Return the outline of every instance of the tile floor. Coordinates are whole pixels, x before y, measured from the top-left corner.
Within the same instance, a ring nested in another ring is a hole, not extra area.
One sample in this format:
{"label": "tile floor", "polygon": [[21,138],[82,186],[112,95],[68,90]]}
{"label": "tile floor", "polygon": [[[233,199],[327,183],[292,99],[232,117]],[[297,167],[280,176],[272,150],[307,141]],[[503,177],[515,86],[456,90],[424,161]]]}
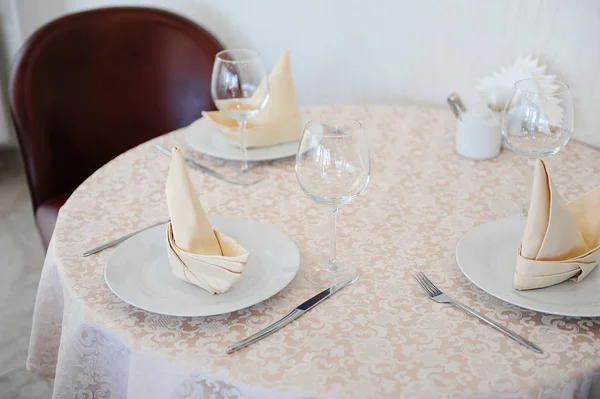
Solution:
{"label": "tile floor", "polygon": [[51,399],[52,393],[50,383],[29,373],[25,368],[34,302],[44,256],[44,252],[34,225],[26,180],[19,154],[14,151],[0,150],[0,399]]}

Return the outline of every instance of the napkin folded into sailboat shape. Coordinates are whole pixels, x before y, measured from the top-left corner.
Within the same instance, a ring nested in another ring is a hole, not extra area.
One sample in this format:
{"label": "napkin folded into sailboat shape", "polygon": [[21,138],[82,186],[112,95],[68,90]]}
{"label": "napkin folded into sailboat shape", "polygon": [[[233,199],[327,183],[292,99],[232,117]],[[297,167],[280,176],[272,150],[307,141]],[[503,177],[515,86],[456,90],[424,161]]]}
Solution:
{"label": "napkin folded into sailboat shape", "polygon": [[[297,101],[288,51],[285,51],[280,57],[269,77],[269,84],[270,92],[269,99],[264,108],[247,122],[247,147],[262,147],[275,145],[298,140],[301,136],[303,127],[303,121]],[[225,137],[231,145],[239,147],[241,143],[241,132],[237,121],[219,111],[202,112],[203,116],[215,126]]]}
{"label": "napkin folded into sailboat shape", "polygon": [[233,239],[224,234],[213,229],[196,194],[183,158],[179,150],[175,146],[172,150],[172,158],[166,188],[167,201],[171,221],[167,228],[167,244],[168,256],[172,271],[175,277],[202,288],[213,294],[220,294],[229,290],[241,277],[248,259],[249,253]]}
{"label": "napkin folded into sailboat shape", "polygon": [[531,201],[525,231],[519,247],[513,283],[515,289],[524,290],[548,287],[570,279],[580,283],[597,266],[600,259],[600,186],[569,203],[565,202],[550,179],[545,163],[539,159],[535,166]]}

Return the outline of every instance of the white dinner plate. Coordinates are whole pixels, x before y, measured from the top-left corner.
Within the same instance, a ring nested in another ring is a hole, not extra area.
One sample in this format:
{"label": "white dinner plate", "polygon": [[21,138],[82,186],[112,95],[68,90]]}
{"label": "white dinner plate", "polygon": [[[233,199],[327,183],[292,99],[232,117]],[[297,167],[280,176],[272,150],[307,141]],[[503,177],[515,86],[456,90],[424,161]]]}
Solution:
{"label": "white dinner plate", "polygon": [[111,290],[124,301],[139,308],[156,313],[175,316],[206,316],[226,313],[249,307],[263,301],[276,294],[289,284],[296,274],[299,267],[299,251],[294,242],[286,235],[277,229],[248,220],[219,217],[211,217],[210,221],[213,227],[233,238],[250,253],[249,259],[241,278],[229,291],[219,295],[213,295],[202,289],[174,277],[171,271],[167,253],[166,240],[166,225],[157,226],[140,233],[127,240],[116,249],[108,260],[105,267],[105,279]]}
{"label": "white dinner plate", "polygon": [[509,303],[531,310],[552,314],[581,317],[600,317],[600,274],[596,269],[581,282],[577,283],[570,280],[554,286],[534,290],[520,291],[514,289],[512,285],[517,253],[518,244],[522,237],[525,226],[525,219],[520,217],[513,217],[506,219],[489,222],[473,229],[463,236],[457,247],[456,254],[458,265],[467,278],[480,288],[492,295]]}
{"label": "white dinner plate", "polygon": [[[201,153],[214,157],[229,160],[242,161],[241,149],[228,143],[227,139],[206,119],[202,118],[186,129],[185,137],[188,144],[191,148]],[[299,141],[295,141],[266,147],[249,148],[247,153],[248,161],[264,161],[273,160],[295,156],[299,145]],[[308,122],[309,118],[303,117],[303,125]]]}

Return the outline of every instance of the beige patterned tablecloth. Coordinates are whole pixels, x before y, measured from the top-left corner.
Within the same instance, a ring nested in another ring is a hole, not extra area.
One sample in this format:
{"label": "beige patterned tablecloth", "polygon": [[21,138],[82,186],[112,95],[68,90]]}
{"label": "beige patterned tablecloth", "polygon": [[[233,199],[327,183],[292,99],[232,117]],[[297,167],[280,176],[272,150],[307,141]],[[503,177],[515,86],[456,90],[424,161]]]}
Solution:
{"label": "beige patterned tablecloth", "polygon": [[[194,318],[167,317],[142,311],[119,300],[104,282],[103,269],[112,249],[84,259],[81,252],[167,217],[164,186],[170,160],[146,143],[113,160],[82,184],[63,207],[44,266],[36,304],[28,368],[40,376],[55,377],[55,398],[442,398],[455,397],[600,398],[600,319],[584,319],[541,314],[511,306],[474,287],[460,272],[453,257],[460,236],[481,223],[508,215],[510,200],[520,201],[524,184],[525,162],[511,152],[482,163],[461,158],[453,151],[455,123],[450,111],[430,108],[378,106],[329,106],[305,108],[307,115],[343,114],[362,120],[372,145],[372,179],[364,194],[341,211],[338,234],[340,253],[360,263],[361,279],[281,331],[235,354],[225,355],[225,347],[273,322],[318,291],[302,278],[302,270],[319,257],[326,256],[329,240],[325,212],[302,193],[294,174],[293,159],[269,163],[269,178],[255,187],[235,187],[192,169],[191,174],[208,214],[250,218],[275,226],[291,236],[301,250],[301,270],[288,287],[267,301],[236,313]],[[564,151],[547,163],[555,183],[568,200],[600,184],[600,152],[572,142]],[[501,335],[456,308],[431,302],[410,277],[417,270],[425,271],[444,291],[539,344],[546,352],[539,356]],[[185,143],[181,131],[158,138],[165,145]],[[183,145],[188,154],[217,168],[226,168],[223,162],[193,154]]]}

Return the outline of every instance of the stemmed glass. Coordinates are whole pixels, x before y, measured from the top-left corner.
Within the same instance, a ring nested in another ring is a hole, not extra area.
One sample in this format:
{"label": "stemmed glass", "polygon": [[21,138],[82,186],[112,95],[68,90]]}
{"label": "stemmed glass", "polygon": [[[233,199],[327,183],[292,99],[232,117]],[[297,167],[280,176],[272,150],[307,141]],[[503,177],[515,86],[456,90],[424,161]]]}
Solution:
{"label": "stemmed glass", "polygon": [[240,128],[242,159],[242,165],[235,180],[239,183],[245,185],[253,184],[263,179],[264,175],[259,169],[255,168],[251,170],[247,160],[247,135],[246,126],[249,119],[263,109],[269,100],[269,86],[268,77],[260,55],[257,51],[245,49],[222,50],[216,56],[212,74],[211,93],[216,106],[220,111],[237,121]]}
{"label": "stemmed glass", "polygon": [[522,79],[514,84],[514,94],[505,107],[502,120],[502,133],[511,149],[518,154],[528,159],[528,180],[526,186],[526,202],[521,212],[521,216],[527,216],[528,203],[531,195],[533,172],[533,167],[538,159],[553,156],[566,146],[573,132],[574,118],[573,104],[570,89],[566,83],[552,79]]}
{"label": "stemmed glass", "polygon": [[360,122],[348,118],[337,117],[312,120],[305,126],[297,154],[295,167],[297,179],[303,191],[314,201],[331,209],[331,253],[328,261],[318,262],[310,266],[305,275],[307,280],[317,286],[329,286],[348,278],[358,278],[358,271],[352,264],[340,261],[337,257],[336,248],[336,227],[338,211],[342,205],[352,202],[366,187],[370,178],[370,159],[367,141]]}

